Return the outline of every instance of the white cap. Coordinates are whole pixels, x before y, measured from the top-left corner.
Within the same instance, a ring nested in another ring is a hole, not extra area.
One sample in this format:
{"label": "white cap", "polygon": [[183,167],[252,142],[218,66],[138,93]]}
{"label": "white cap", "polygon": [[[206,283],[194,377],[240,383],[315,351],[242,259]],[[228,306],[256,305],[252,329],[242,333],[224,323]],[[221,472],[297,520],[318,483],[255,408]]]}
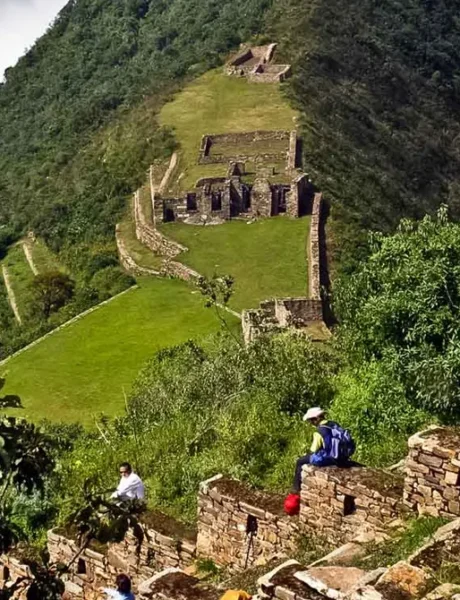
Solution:
{"label": "white cap", "polygon": [[311,419],[318,418],[324,415],[324,410],[319,407],[314,407],[309,409],[305,415],[303,416],[303,420],[306,421]]}

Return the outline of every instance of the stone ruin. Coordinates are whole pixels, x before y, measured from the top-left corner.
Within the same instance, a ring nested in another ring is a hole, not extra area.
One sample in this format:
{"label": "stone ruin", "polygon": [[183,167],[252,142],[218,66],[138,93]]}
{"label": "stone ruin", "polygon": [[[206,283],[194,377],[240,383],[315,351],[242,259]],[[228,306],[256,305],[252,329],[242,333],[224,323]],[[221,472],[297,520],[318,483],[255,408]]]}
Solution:
{"label": "stone ruin", "polygon": [[243,336],[246,344],[251,343],[261,335],[279,333],[287,329],[305,331],[313,324],[323,324],[323,304],[321,296],[321,271],[320,267],[321,255],[321,230],[322,196],[319,192],[314,195],[308,243],[309,287],[309,297],[291,298],[277,298],[262,302],[259,309],[243,310],[242,319]]}
{"label": "stone ruin", "polygon": [[280,83],[290,77],[292,73],[291,65],[285,64],[277,64],[273,62],[274,55],[277,47],[276,42],[268,45],[250,47],[243,45],[237,55],[228,62],[225,67],[226,74],[230,76],[245,77],[252,83]]}
{"label": "stone ruin", "polygon": [[450,429],[439,427],[435,427],[424,432],[415,435],[409,439],[409,453],[406,464],[406,475],[404,487],[404,503],[412,511],[437,517],[445,517],[460,516],[460,446],[458,433]]}
{"label": "stone ruin", "polygon": [[[184,222],[192,224],[204,224],[219,223],[234,218],[272,217],[283,213],[296,218],[311,214],[313,205],[314,187],[306,174],[302,173],[297,167],[300,161],[298,147],[297,131],[255,131],[253,132],[205,135],[202,139],[197,161],[201,165],[226,165],[227,172],[225,176],[200,178],[193,189],[188,190],[183,196],[176,198],[167,197],[164,193],[155,195],[153,211],[155,222]],[[249,165],[253,173],[246,172]]]}
{"label": "stone ruin", "polygon": [[[320,544],[327,540],[336,550],[307,569],[291,560],[260,578],[258,599],[319,600],[326,596],[334,600],[351,599],[385,600],[397,581],[406,581],[409,573],[424,583],[427,576],[422,567],[438,568],[442,561],[460,550],[460,520],[458,516],[460,461],[460,429],[434,427],[409,439],[409,454],[401,472],[371,469],[356,464],[347,468],[305,466],[303,472],[299,517],[290,517],[283,513],[283,496],[254,490],[243,483],[220,475],[200,484],[196,530],[160,513],[148,512],[145,517],[145,536],[139,549],[132,533],[120,544],[93,544],[79,555],[67,576],[66,586],[69,598],[98,598],[99,587],[110,585],[118,572],[129,573],[141,599],[218,600],[222,592],[187,573],[197,558],[207,558],[232,572],[241,572],[251,567],[269,564],[273,557],[288,557],[294,555],[300,536],[312,536]],[[457,520],[439,530],[434,539],[406,561],[376,574],[349,570],[333,577],[321,570],[323,565],[339,563],[345,555],[358,556],[362,545],[379,536],[384,540],[387,530],[401,525],[403,517],[429,513]],[[53,562],[67,562],[78,552],[78,545],[69,531],[55,530],[48,533],[48,548]],[[3,557],[3,577],[27,574],[27,569],[15,557]]]}

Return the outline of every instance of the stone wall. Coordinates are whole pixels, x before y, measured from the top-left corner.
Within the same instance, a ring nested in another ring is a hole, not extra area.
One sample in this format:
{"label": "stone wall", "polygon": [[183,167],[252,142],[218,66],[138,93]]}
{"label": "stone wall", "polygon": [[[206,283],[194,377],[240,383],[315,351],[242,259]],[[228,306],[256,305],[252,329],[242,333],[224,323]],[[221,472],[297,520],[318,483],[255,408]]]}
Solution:
{"label": "stone wall", "polygon": [[181,279],[185,281],[194,281],[200,278],[202,276],[200,274],[182,263],[172,260],[166,260],[162,262],[161,274],[170,277]]}
{"label": "stone wall", "polygon": [[409,454],[405,466],[406,475],[404,489],[404,502],[410,509],[422,514],[452,518],[460,515],[460,429],[435,427],[415,435],[409,439]]}
{"label": "stone wall", "polygon": [[116,242],[120,263],[124,269],[128,272],[138,276],[147,275],[152,276],[158,276],[162,274],[158,271],[138,265],[135,260],[131,257],[122,237],[119,224],[116,224]]}
{"label": "stone wall", "polygon": [[295,130],[290,132],[289,144],[288,159],[287,170],[294,171],[297,165],[297,156],[298,142],[297,133]]}
{"label": "stone wall", "polygon": [[243,45],[238,54],[228,62],[225,68],[226,75],[245,77],[251,82],[277,83],[283,81],[292,74],[292,70],[290,65],[281,65],[272,63],[277,44],[273,43],[267,46],[250,47]]}
{"label": "stone wall", "polygon": [[275,317],[280,327],[284,328],[288,327],[303,328],[313,321],[321,321],[323,317],[322,308],[322,303],[305,297],[297,298],[280,298],[275,300]]}
{"label": "stone wall", "polygon": [[309,296],[312,300],[321,301],[321,288],[320,251],[320,225],[322,206],[322,193],[316,193],[314,198],[310,225],[309,248]]}
{"label": "stone wall", "polygon": [[162,256],[172,258],[176,257],[180,253],[188,251],[186,247],[168,238],[158,231],[147,218],[143,210],[139,190],[134,194],[134,212],[136,236],[138,240],[146,246],[153,252]]}
{"label": "stone wall", "polygon": [[272,213],[272,191],[269,182],[266,178],[260,178],[258,177],[253,184],[251,196],[251,213],[256,216],[261,217],[270,217]]}
{"label": "stone wall", "polygon": [[218,476],[201,484],[198,500],[198,520],[197,555],[204,557],[211,557],[217,564],[226,566],[232,571],[239,571],[251,566],[263,564],[275,554],[289,552],[295,549],[298,530],[298,519],[286,516],[283,512],[283,497],[278,495],[253,491],[243,483]]}
{"label": "stone wall", "polygon": [[275,65],[269,65],[267,68],[265,65],[261,65],[248,74],[248,80],[252,83],[280,83],[292,76],[292,69],[291,65],[285,64],[277,64]]}
{"label": "stone wall", "polygon": [[403,491],[403,480],[401,476],[374,469],[359,466],[347,468],[330,467],[320,468],[306,465],[302,473],[301,506],[299,519],[303,530],[328,540],[333,545],[350,541],[361,531],[367,531],[382,528],[403,513],[405,509],[402,501]]}
{"label": "stone wall", "polygon": [[[149,523],[145,524],[145,534],[140,550],[132,533],[128,534],[122,543],[105,545],[91,545],[78,555],[66,577],[66,588],[73,598],[85,598],[102,586],[111,587],[118,573],[126,573],[131,577],[134,586],[166,568],[181,568],[189,566],[195,560],[196,550],[196,532],[171,518],[160,513],[148,512]],[[48,549],[52,562],[61,562],[67,565],[78,553],[78,543],[69,534],[56,530],[48,532]]]}
{"label": "stone wall", "polygon": [[[287,160],[288,155],[291,132],[282,130],[276,131],[264,131],[260,130],[251,132],[222,134],[209,134],[202,137],[198,160],[198,164],[207,164],[228,163],[229,161],[240,162],[246,162],[249,160],[257,160],[261,162],[275,162]],[[251,144],[262,141],[267,142],[281,140],[286,142],[286,147],[284,151],[280,152],[253,153],[247,152],[243,154],[228,155],[224,155],[217,153],[213,153],[213,146],[220,144],[233,144],[250,148]]]}

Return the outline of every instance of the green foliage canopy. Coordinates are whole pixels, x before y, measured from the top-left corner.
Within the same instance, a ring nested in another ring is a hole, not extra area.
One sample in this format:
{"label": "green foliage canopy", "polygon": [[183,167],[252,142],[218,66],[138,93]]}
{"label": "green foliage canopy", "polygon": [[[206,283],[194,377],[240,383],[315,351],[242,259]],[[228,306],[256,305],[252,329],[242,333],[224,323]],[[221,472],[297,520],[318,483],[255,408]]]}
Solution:
{"label": "green foliage canopy", "polygon": [[340,336],[345,351],[353,366],[369,364],[376,360],[402,387],[403,395],[409,399],[416,408],[425,409],[445,418],[457,417],[460,409],[460,226],[449,221],[446,208],[442,206],[436,217],[426,216],[420,223],[403,219],[395,235],[385,236],[379,233],[370,237],[371,254],[355,274],[338,285],[336,291],[336,308],[341,319]]}

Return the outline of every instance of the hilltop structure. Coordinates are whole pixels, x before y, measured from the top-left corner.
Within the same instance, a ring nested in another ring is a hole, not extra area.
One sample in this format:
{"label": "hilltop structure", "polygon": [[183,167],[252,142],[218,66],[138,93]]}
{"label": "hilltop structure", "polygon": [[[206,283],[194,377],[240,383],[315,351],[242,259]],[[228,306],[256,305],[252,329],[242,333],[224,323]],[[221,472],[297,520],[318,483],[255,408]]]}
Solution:
{"label": "hilltop structure", "polygon": [[280,83],[291,76],[292,72],[291,65],[285,64],[276,64],[273,61],[277,46],[276,42],[265,46],[253,46],[242,45],[238,54],[229,61],[225,68],[225,72],[231,76],[245,77],[252,83]]}

